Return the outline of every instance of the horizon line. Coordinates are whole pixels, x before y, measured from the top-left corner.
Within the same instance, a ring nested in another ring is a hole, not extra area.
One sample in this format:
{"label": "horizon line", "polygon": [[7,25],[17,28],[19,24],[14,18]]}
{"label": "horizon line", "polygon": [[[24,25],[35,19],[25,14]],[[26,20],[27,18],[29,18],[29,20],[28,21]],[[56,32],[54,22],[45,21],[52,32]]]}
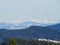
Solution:
{"label": "horizon line", "polygon": [[0,19],[0,23],[17,23],[28,22],[32,22],[43,23],[49,24],[49,23],[53,24],[56,23],[60,23],[60,21],[55,21],[43,20],[17,20],[5,21],[1,21]]}

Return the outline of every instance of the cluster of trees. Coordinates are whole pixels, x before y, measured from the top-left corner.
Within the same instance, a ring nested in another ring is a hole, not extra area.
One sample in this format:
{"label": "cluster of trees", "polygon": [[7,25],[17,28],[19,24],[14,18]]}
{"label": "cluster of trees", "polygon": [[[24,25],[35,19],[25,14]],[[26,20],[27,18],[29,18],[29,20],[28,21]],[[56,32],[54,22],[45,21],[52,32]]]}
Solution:
{"label": "cluster of trees", "polygon": [[10,39],[9,40],[7,43],[2,43],[2,45],[60,45],[59,43],[55,43],[43,41],[33,40],[22,39],[12,38]]}

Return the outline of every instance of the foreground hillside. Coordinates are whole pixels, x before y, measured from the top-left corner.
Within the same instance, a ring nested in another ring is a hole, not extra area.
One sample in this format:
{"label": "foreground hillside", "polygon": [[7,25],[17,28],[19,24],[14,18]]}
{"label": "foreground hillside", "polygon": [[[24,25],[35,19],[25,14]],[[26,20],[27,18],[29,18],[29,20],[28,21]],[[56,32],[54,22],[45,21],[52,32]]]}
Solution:
{"label": "foreground hillside", "polygon": [[37,40],[33,40],[21,39],[15,38],[11,38],[7,41],[9,42],[4,42],[0,45],[60,45],[60,43],[51,42],[47,41],[41,41],[43,40],[39,41]]}

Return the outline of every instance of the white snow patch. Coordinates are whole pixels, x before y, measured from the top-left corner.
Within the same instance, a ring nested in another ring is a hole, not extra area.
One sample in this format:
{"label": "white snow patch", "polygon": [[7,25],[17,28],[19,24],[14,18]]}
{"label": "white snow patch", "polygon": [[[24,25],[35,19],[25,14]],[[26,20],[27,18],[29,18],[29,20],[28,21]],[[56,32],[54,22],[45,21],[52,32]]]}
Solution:
{"label": "white snow patch", "polygon": [[53,40],[47,39],[38,39],[38,41],[44,41],[56,43],[60,43],[60,41]]}

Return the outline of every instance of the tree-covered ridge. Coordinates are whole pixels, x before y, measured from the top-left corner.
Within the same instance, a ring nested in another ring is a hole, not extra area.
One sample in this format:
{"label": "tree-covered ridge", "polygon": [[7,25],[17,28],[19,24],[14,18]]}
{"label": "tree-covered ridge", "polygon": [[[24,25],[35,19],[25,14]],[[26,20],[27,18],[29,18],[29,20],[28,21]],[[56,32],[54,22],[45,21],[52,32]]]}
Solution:
{"label": "tree-covered ridge", "polygon": [[52,29],[46,27],[36,26],[31,26],[31,27],[24,29],[16,29],[12,30],[6,29],[0,29],[0,45],[60,45],[59,43],[50,42],[46,41],[40,41],[37,39],[42,39],[40,38],[47,39],[56,40],[60,41],[60,31],[56,30],[52,30]]}
{"label": "tree-covered ridge", "polygon": [[8,42],[7,41],[7,45],[60,45],[60,43],[56,43],[52,42],[44,41],[32,40],[22,39],[14,38],[10,38]]}
{"label": "tree-covered ridge", "polygon": [[53,30],[46,27],[35,26],[31,26],[31,27],[24,29],[16,29],[12,30],[6,29],[0,29],[0,41],[2,37],[2,40],[6,41],[7,40],[12,37],[13,37],[16,38],[14,37],[20,38],[33,39],[37,39],[41,38],[54,40],[58,40],[59,42],[60,38],[60,31],[56,30]]}

